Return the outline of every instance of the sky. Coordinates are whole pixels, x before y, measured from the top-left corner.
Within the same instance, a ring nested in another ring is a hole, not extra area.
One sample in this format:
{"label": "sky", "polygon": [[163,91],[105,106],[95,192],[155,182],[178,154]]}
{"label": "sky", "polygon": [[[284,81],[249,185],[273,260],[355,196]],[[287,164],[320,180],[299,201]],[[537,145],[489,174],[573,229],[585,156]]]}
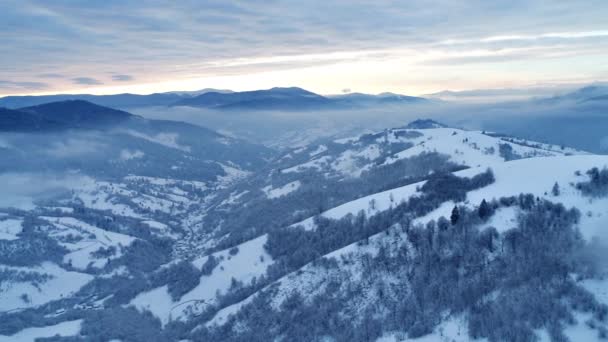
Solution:
{"label": "sky", "polygon": [[377,93],[387,91],[412,95],[421,95],[447,90],[504,89],[549,89],[608,80],[608,6],[607,0],[564,1],[560,0],[424,0],[392,1],[387,0],[229,1],[74,0],[1,0],[0,8],[0,96],[15,94],[83,93],[106,94],[129,92],[146,94],[157,92],[211,88],[239,90],[263,89],[278,86],[298,86],[323,94],[354,92]]}

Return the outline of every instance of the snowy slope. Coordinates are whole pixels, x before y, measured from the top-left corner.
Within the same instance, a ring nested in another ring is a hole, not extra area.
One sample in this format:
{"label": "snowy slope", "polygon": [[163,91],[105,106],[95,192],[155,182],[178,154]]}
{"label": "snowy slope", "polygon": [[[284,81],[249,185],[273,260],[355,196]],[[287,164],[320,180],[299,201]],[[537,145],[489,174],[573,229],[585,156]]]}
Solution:
{"label": "snowy slope", "polygon": [[[584,196],[572,185],[577,182],[586,180],[586,176],[577,176],[576,171],[583,172],[593,167],[608,167],[608,156],[582,155],[577,156],[542,157],[518,160],[499,164],[492,167],[496,179],[495,183],[480,189],[469,192],[465,201],[459,204],[475,207],[484,199],[488,200],[505,196],[513,196],[522,193],[530,193],[553,202],[561,202],[567,207],[578,207],[584,214],[578,226],[586,239],[604,233],[608,223],[608,198],[590,199]],[[385,210],[416,194],[422,182],[368,196],[326,211],[322,215],[329,218],[337,219],[350,214],[354,215],[363,209],[368,215]],[[323,290],[327,277],[335,277],[322,268],[311,263],[277,281],[278,287],[273,297],[273,307],[278,308],[286,297],[295,291],[311,296]],[[379,245],[388,241],[404,241],[404,236],[400,228],[396,227],[390,232],[383,232],[369,238],[370,242],[366,244],[354,243],[324,256],[338,260],[340,272],[347,274],[347,279],[356,283],[361,271],[361,265],[341,262],[341,256],[375,254]],[[452,318],[442,323],[433,334],[411,341],[469,341],[466,332],[466,324],[457,318]],[[513,227],[517,213],[516,208],[501,208],[484,226],[494,226],[501,232]],[[255,294],[245,300],[220,310],[206,326],[223,325],[229,317],[254,299]],[[455,203],[447,201],[438,209],[423,217],[417,218],[415,223],[424,223],[442,216],[448,217]],[[595,332],[580,326],[571,326],[566,330],[566,334],[576,340]],[[608,298],[604,282],[588,284],[591,291],[604,301]],[[473,176],[487,169],[483,167],[456,172],[458,176]],[[562,186],[560,196],[551,195],[551,189],[556,182]],[[393,335],[389,334],[379,341],[395,341],[402,340],[399,334]],[[311,217],[300,224],[309,229],[315,228]],[[370,209],[370,202],[374,202],[374,209]],[[373,297],[365,299],[373,302]],[[356,258],[350,260],[361,260]]]}
{"label": "snowy slope", "polygon": [[39,266],[35,267],[15,267],[0,265],[0,269],[6,271],[6,270],[30,272],[35,273],[42,277],[45,277],[43,281],[33,283],[31,282],[6,282],[1,284],[0,295],[0,312],[4,312],[38,306],[58,299],[68,297],[79,289],[88,282],[94,278],[89,274],[67,271],[55,264],[46,262]]}
{"label": "snowy slope", "polygon": [[[581,225],[587,228],[582,231],[590,236],[598,232],[602,224],[608,224],[608,199],[601,199],[591,200],[580,193],[572,184],[586,180],[585,171],[593,167],[601,168],[608,165],[608,156],[590,155],[579,156],[545,157],[525,159],[496,164],[492,166],[496,181],[489,186],[469,193],[465,203],[475,207],[484,199],[488,200],[496,198],[519,195],[521,193],[530,193],[542,198],[546,198],[554,202],[561,202],[567,207],[578,207],[585,208],[585,213]],[[349,214],[356,215],[360,210],[369,215],[386,210],[417,194],[417,189],[425,182],[421,182],[367,196],[326,211],[320,215],[328,218],[337,219],[344,217]],[[454,204],[448,202],[425,217],[417,219],[420,224],[444,216],[448,218]],[[487,167],[479,167],[461,171],[454,174],[463,177],[470,177],[485,171]],[[309,218],[292,226],[301,225],[309,229],[314,227],[313,219]],[[558,197],[551,195],[551,190],[556,181],[561,187],[561,193]],[[576,176],[576,171],[580,171],[584,175]]]}
{"label": "snowy slope", "polygon": [[75,236],[82,239],[78,241],[61,242],[61,244],[71,252],[63,257],[63,261],[78,269],[83,270],[90,266],[98,268],[102,268],[111,259],[120,257],[121,253],[119,252],[110,257],[102,258],[95,257],[94,254],[101,248],[115,247],[118,251],[129,246],[136,238],[123,234],[107,231],[70,217],[43,217],[39,217],[51,223],[53,228],[49,228],[46,232],[49,236],[60,239],[69,236],[73,239]]}
{"label": "snowy slope", "polygon": [[[199,313],[209,306],[215,304],[217,300],[217,294],[225,293],[234,280],[248,285],[254,278],[263,275],[272,263],[272,259],[263,248],[266,241],[266,235],[256,239],[246,242],[235,247],[237,249],[226,250],[211,254],[219,262],[210,275],[201,275],[199,285],[181,297],[179,301],[173,301],[167,291],[167,286],[163,286],[138,295],[130,304],[141,310],[146,310],[151,312],[165,324],[175,319],[187,319],[188,315]],[[211,256],[205,256],[192,261],[193,265],[200,270]]]}
{"label": "snowy slope", "polygon": [[[500,154],[500,145],[507,145],[511,148],[514,158],[526,158],[544,156],[555,156],[587,153],[568,148],[519,139],[495,136],[489,133],[441,127],[425,129],[392,129],[381,132],[345,139],[334,140],[333,144],[342,145],[342,151],[335,153],[324,144],[293,150],[284,156],[283,160],[297,160],[300,155],[311,156],[310,160],[291,166],[281,171],[287,173],[314,170],[341,174],[345,176],[359,176],[363,171],[371,169],[379,160],[384,165],[392,164],[402,159],[434,152],[448,155],[454,163],[470,167],[488,166],[505,161],[505,157]],[[412,144],[394,152],[394,148],[398,148],[404,144]]]}
{"label": "snowy slope", "polygon": [[8,336],[0,335],[0,342],[32,342],[39,338],[48,338],[56,336],[68,337],[77,335],[80,331],[82,320],[74,320],[72,321],[68,321],[49,326],[33,328],[27,328],[15,334]]}
{"label": "snowy slope", "polygon": [[398,153],[386,162],[391,164],[397,160],[422,153],[435,151],[450,155],[450,159],[458,164],[474,167],[489,166],[506,160],[499,152],[501,144],[508,144],[512,149],[513,153],[522,158],[553,156],[584,153],[568,148],[562,148],[557,146],[513,139],[503,139],[485,134],[478,131],[468,131],[450,128],[435,128],[433,129],[417,130],[422,136],[411,140],[416,146]]}

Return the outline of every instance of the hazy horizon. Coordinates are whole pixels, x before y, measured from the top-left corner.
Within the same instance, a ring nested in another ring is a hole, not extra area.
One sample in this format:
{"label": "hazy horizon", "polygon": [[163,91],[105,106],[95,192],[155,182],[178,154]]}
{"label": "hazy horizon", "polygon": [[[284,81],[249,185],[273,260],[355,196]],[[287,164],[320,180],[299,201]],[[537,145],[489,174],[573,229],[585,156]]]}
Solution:
{"label": "hazy horizon", "polygon": [[387,91],[411,95],[425,95],[446,90],[459,91],[483,89],[559,89],[608,80],[608,66],[603,61],[608,53],[608,26],[605,19],[608,5],[605,1],[472,1],[456,3],[443,0],[397,3],[389,1],[363,2],[315,1],[295,6],[288,2],[259,3],[240,1],[228,3],[216,1],[194,2],[116,1],[90,2],[10,0],[0,4],[3,43],[0,47],[0,96],[33,94],[74,93],[108,94],[127,93],[144,94],[177,90],[188,91],[204,88],[231,89],[237,91],[270,88],[276,86],[297,86],[322,94],[340,94],[346,92],[378,93]]}

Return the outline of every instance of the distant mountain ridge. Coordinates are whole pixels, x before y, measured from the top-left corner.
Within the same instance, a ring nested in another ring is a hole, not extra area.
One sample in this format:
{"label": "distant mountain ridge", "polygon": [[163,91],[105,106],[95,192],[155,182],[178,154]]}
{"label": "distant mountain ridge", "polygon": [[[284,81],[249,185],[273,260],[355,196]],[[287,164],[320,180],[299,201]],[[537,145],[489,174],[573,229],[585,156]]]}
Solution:
{"label": "distant mountain ridge", "polygon": [[187,106],[220,109],[304,109],[325,107],[332,105],[332,101],[326,97],[295,87],[284,88],[278,87],[269,89],[229,93],[209,92],[192,98],[181,100],[174,104],[176,106]]}
{"label": "distant mountain ridge", "polygon": [[123,111],[101,106],[82,100],[68,100],[21,108],[16,110],[0,108],[0,131],[20,132],[39,131],[52,131],[77,128],[100,129],[110,125],[115,125],[123,121],[137,117],[129,113]]}
{"label": "distant mountain ridge", "polygon": [[356,93],[341,95],[324,96],[296,87],[281,88],[277,87],[270,89],[229,93],[225,94],[210,92],[195,97],[182,100],[173,105],[178,106],[185,106],[209,108],[222,110],[241,109],[248,109],[255,110],[259,109],[272,110],[278,109],[287,110],[330,109],[348,109],[387,104],[400,104],[423,103],[428,102],[425,98],[409,96],[391,93],[383,93],[376,95]]}
{"label": "distant mountain ridge", "polygon": [[389,92],[386,92],[375,95],[362,93],[353,93],[331,96],[330,98],[343,104],[349,104],[355,106],[366,106],[388,104],[420,103],[425,103],[429,101],[426,98],[397,94]]}
{"label": "distant mountain ridge", "polygon": [[0,107],[4,107],[12,109],[43,104],[46,103],[70,100],[83,100],[103,106],[122,108],[134,107],[157,106],[168,106],[178,101],[208,92],[216,92],[220,93],[231,92],[228,90],[220,90],[207,88],[196,91],[179,91],[160,93],[155,93],[147,95],[133,94],[128,93],[107,95],[75,94],[65,94],[32,96],[9,96],[0,98]]}
{"label": "distant mountain ridge", "polygon": [[387,92],[376,95],[356,93],[342,95],[324,96],[315,93],[298,87],[275,87],[270,89],[237,92],[207,88],[197,91],[177,91],[145,95],[131,94],[97,95],[83,94],[69,94],[34,96],[8,96],[0,99],[0,107],[14,109],[54,102],[72,100],[84,100],[98,105],[116,108],[124,108],[158,106],[185,106],[223,110],[299,110],[322,109],[349,109],[379,105],[425,103],[429,100],[424,98],[404,95]]}

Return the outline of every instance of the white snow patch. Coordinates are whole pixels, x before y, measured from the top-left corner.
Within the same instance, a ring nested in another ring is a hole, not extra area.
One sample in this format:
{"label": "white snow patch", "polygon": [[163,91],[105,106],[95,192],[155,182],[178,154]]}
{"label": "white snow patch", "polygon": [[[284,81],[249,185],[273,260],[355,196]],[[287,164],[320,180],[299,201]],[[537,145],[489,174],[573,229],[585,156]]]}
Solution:
{"label": "white snow patch", "polygon": [[250,172],[246,171],[230,166],[220,163],[218,163],[223,169],[226,175],[218,177],[219,184],[222,186],[226,186],[244,178],[250,175]]}
{"label": "white snow patch", "polygon": [[[219,262],[210,275],[203,275],[200,280],[200,284],[182,297],[178,302],[173,302],[168,294],[166,285],[138,295],[131,303],[141,310],[149,310],[164,323],[177,319],[184,319],[191,313],[196,313],[215,303],[217,293],[225,293],[230,287],[233,279],[246,284],[250,283],[253,278],[263,275],[272,263],[272,259],[263,248],[268,236],[264,235],[237,246],[238,252],[234,255],[230,255],[230,249],[212,254]],[[201,269],[210,256],[206,256],[191,261],[194,266]]]}
{"label": "white snow patch", "polygon": [[433,129],[417,130],[423,136],[409,140],[416,146],[407,149],[396,154],[391,158],[387,159],[386,164],[390,164],[402,159],[419,155],[425,152],[436,152],[448,155],[451,161],[458,164],[473,167],[489,166],[504,162],[504,158],[499,155],[499,144],[506,144],[512,147],[513,152],[524,158],[554,156],[562,156],[568,154],[585,154],[584,152],[568,149],[563,150],[551,145],[535,144],[539,147],[532,147],[506,141],[496,137],[489,136],[477,131],[468,131],[450,128],[437,128]]}
{"label": "white snow patch", "polygon": [[282,170],[283,173],[301,172],[307,169],[311,169],[322,170],[325,165],[331,160],[331,156],[323,156],[321,157],[313,160]]}
{"label": "white snow patch", "polygon": [[[39,217],[53,224],[54,228],[46,233],[55,237],[72,235],[82,237],[82,240],[74,242],[60,242],[60,244],[72,251],[64,256],[63,261],[78,269],[84,270],[90,265],[97,268],[103,268],[109,259],[113,259],[120,256],[121,246],[125,247],[130,245],[136,239],[128,235],[107,231],[71,217]],[[101,248],[107,248],[111,246],[116,247],[118,253],[108,258],[97,258],[92,255]]]}
{"label": "white snow patch", "polygon": [[160,319],[163,326],[171,320],[171,315],[170,315],[172,308],[176,305],[171,298],[168,292],[168,288],[166,285],[137,295],[129,304],[134,306],[139,310],[147,310]]}
{"label": "white snow patch", "polygon": [[22,231],[22,219],[7,219],[5,220],[0,220],[0,240],[13,240],[18,239],[17,235]]}
{"label": "white snow patch", "polygon": [[51,326],[28,328],[22,330],[11,336],[0,335],[0,342],[32,342],[40,338],[49,338],[58,335],[63,337],[74,336],[80,333],[82,320],[74,320],[59,323]]}
{"label": "white snow patch", "polygon": [[518,225],[518,215],[520,211],[518,207],[502,207],[498,208],[491,218],[484,224],[479,228],[482,229],[492,227],[496,228],[499,233],[506,231],[512,228],[516,228]]}
{"label": "white snow patch", "polygon": [[[324,217],[332,219],[340,219],[350,214],[357,215],[361,210],[369,216],[397,205],[402,201],[418,193],[417,187],[422,185],[424,182],[423,182],[389,190],[360,198],[333,208],[321,214]],[[306,229],[314,229],[315,225],[312,217],[298,223],[292,225],[292,227],[298,226],[302,226]]]}
{"label": "white snow patch", "polygon": [[[608,227],[608,198],[593,199],[584,196],[570,184],[588,180],[586,175],[576,176],[575,171],[585,171],[594,167],[602,168],[608,165],[608,156],[598,155],[577,155],[575,156],[564,156],[529,158],[495,164],[492,168],[496,181],[488,186],[468,193],[464,204],[475,207],[484,199],[488,200],[509,196],[516,196],[523,193],[530,193],[538,197],[561,203],[568,208],[575,207],[583,209],[580,224],[581,231],[586,239],[606,233],[604,227]],[[362,210],[369,215],[385,210],[411,197],[417,193],[417,188],[425,183],[421,182],[363,197],[331,209],[320,215],[333,219],[340,219],[349,214],[355,215]],[[436,219],[443,216],[448,218],[453,207],[453,203],[448,203],[424,217],[430,219]],[[486,166],[464,170],[456,173],[458,177],[472,177],[486,170]],[[300,225],[307,229],[315,228],[313,218],[309,218],[292,226]],[[558,197],[551,195],[551,189],[556,181],[561,187],[561,193]],[[510,220],[507,210],[501,214],[497,220]],[[417,221],[422,223],[422,218]],[[497,229],[505,228],[496,226]],[[497,226],[500,222],[494,222]]]}
{"label": "white snow patch", "polygon": [[319,154],[324,152],[328,150],[327,146],[323,145],[319,145],[317,149],[313,151],[309,154],[311,157]]}
{"label": "white snow patch", "polygon": [[[39,266],[33,267],[12,267],[0,265],[1,268],[18,271],[33,272],[50,275],[52,277],[45,282],[35,286],[28,282],[4,282],[0,291],[0,312],[5,311],[15,310],[38,306],[54,300],[67,297],[79,290],[84,285],[94,278],[88,274],[67,271],[53,263],[45,262]],[[22,295],[27,295],[27,302],[22,299]]]}
{"label": "white snow patch", "polygon": [[224,200],[219,204],[221,205],[228,205],[237,203],[241,197],[250,192],[247,190],[246,190],[239,193],[235,192],[231,192],[228,198]]}
{"label": "white snow patch", "polygon": [[[406,335],[398,333],[388,334],[376,340],[376,342],[397,342],[401,341],[408,342],[465,342],[472,341],[468,334],[468,329],[466,320],[463,318],[454,318],[452,317],[443,322],[430,334],[417,338],[405,338]],[[488,341],[485,339],[478,339],[474,341],[481,342]]]}
{"label": "white snow patch", "polygon": [[269,185],[261,189],[266,195],[269,199],[273,199],[281,197],[286,195],[299,189],[301,185],[301,181],[295,181],[288,183],[281,187],[277,188],[273,188]]}

